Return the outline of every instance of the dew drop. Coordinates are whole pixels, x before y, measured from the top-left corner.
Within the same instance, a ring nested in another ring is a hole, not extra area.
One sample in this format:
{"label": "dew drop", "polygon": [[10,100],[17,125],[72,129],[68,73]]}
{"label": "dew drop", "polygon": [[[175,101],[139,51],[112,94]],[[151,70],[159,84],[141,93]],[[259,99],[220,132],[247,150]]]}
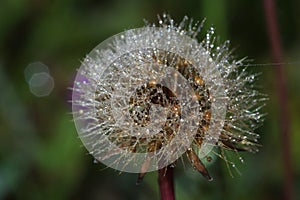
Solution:
{"label": "dew drop", "polygon": [[175,168],[175,164],[170,164],[169,167],[171,168]]}
{"label": "dew drop", "polygon": [[212,161],[212,157],[211,156],[207,156],[206,158],[208,162],[211,162]]}
{"label": "dew drop", "polygon": [[242,162],[240,163],[244,163],[244,161],[242,157],[239,157],[239,160]]}

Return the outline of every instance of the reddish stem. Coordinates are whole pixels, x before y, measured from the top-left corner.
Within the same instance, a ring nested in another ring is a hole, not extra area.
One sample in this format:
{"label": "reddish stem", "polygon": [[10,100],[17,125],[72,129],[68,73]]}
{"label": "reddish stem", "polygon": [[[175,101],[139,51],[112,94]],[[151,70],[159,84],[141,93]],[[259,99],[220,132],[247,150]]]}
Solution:
{"label": "reddish stem", "polygon": [[293,185],[292,166],[291,161],[290,138],[290,125],[289,114],[287,104],[288,106],[288,96],[286,78],[284,72],[283,65],[280,64],[283,62],[282,55],[282,50],[280,42],[280,35],[278,29],[275,6],[273,0],[264,0],[264,5],[268,30],[269,37],[272,50],[272,55],[274,62],[279,64],[275,69],[275,73],[278,93],[280,113],[280,130],[282,145],[283,160],[284,174],[284,199],[290,200],[293,199]]}
{"label": "reddish stem", "polygon": [[175,200],[174,187],[173,170],[173,168],[169,167],[165,168],[163,168],[158,171],[158,180],[159,184],[160,196],[161,200]]}

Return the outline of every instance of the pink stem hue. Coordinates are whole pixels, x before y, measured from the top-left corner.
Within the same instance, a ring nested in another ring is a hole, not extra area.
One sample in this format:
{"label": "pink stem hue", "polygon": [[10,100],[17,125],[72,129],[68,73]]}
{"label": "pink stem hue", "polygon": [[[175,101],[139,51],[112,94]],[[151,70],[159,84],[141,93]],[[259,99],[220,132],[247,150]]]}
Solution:
{"label": "pink stem hue", "polygon": [[275,73],[278,92],[280,113],[280,131],[281,135],[283,160],[284,174],[284,199],[290,200],[293,199],[293,180],[291,159],[290,138],[290,124],[288,106],[288,96],[286,79],[284,71],[283,65],[279,64],[283,62],[282,55],[282,50],[280,42],[280,36],[277,23],[276,16],[276,12],[273,0],[264,0],[264,5],[269,36],[273,59],[276,64],[279,63],[278,67],[275,68]]}
{"label": "pink stem hue", "polygon": [[160,196],[161,200],[175,200],[174,187],[173,170],[173,168],[169,167],[165,168],[163,168],[158,171],[158,180],[159,184]]}

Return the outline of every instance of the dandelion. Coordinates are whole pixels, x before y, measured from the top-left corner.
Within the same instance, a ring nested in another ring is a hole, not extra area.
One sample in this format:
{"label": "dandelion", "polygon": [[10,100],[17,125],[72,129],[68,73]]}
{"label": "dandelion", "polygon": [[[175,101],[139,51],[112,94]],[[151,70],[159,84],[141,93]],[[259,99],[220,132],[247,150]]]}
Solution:
{"label": "dandelion", "polygon": [[146,172],[162,169],[168,166],[174,166],[177,160],[185,154],[193,167],[209,180],[213,180],[203,163],[203,159],[212,160],[209,155],[211,151],[223,158],[226,162],[234,166],[232,162],[226,159],[224,151],[240,151],[257,152],[259,146],[257,142],[259,135],[254,131],[261,123],[263,119],[260,109],[264,106],[265,96],[255,89],[255,81],[258,74],[249,74],[243,64],[243,60],[234,60],[229,49],[229,41],[222,44],[217,43],[213,28],[210,28],[200,43],[197,38],[204,23],[193,24],[191,20],[186,17],[177,25],[168,15],[163,15],[159,20],[157,25],[149,24],[142,28],[127,30],[108,39],[97,46],[83,61],[74,83],[72,104],[75,123],[80,138],[91,155],[109,167],[126,172],[139,173],[139,182]]}

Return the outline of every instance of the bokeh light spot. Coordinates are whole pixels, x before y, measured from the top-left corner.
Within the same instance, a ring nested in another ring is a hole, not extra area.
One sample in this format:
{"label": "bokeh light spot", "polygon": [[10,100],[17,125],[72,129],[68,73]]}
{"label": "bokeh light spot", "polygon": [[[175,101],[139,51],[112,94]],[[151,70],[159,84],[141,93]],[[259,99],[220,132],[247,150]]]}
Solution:
{"label": "bokeh light spot", "polygon": [[51,75],[45,72],[41,72],[39,73],[35,73],[31,78],[29,81],[29,85],[31,93],[38,97],[42,97],[47,96],[51,93],[54,87],[54,81]]}
{"label": "bokeh light spot", "polygon": [[34,74],[44,72],[49,74],[49,70],[47,66],[43,63],[38,61],[38,62],[31,63],[25,68],[24,73],[25,79],[28,83],[29,82]]}

